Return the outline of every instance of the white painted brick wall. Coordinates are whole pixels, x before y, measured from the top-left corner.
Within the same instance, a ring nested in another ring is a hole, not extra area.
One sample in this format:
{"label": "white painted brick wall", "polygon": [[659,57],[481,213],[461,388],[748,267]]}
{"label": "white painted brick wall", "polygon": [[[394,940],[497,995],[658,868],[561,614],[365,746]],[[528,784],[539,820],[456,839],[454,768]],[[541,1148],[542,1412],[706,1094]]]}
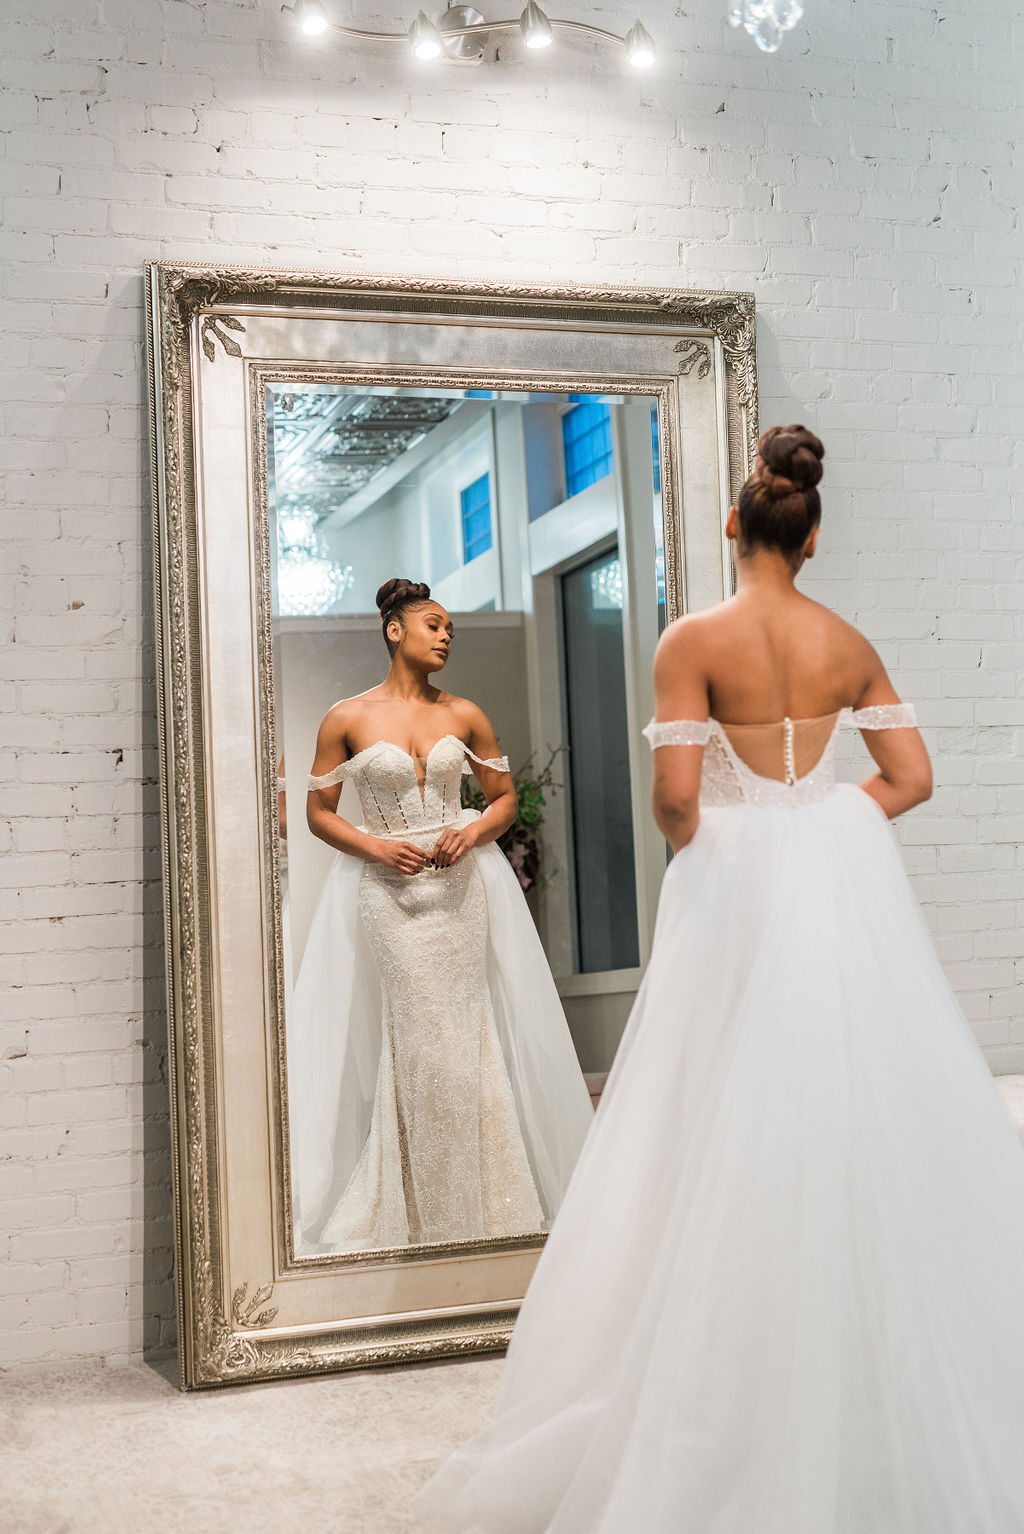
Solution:
{"label": "white painted brick wall", "polygon": [[[613,56],[571,38],[546,57],[471,70],[418,67],[405,53],[298,42],[273,0],[39,0],[0,19],[5,90],[0,96],[2,527],[0,698],[0,978],[3,988],[0,1202],[0,1359],[9,1364],[128,1353],[171,1338],[168,1141],[162,1004],[141,299],[143,261],[156,257],[497,277],[754,288],[760,307],[760,372],[764,423],[800,419],[822,432],[828,448],[824,545],[810,586],[876,640],[905,695],[917,700],[938,773],[935,798],[903,827],[905,851],[950,974],[995,1069],[1023,1068],[1024,789],[1017,754],[1024,718],[1024,523],[1010,514],[1024,472],[1019,197],[1021,118],[1013,112],[1022,27],[1012,0],[925,1],[809,0],[806,25],[770,60],[725,25],[726,0],[699,0],[684,13],[660,0],[643,12],[662,49],[656,78],[632,79]],[[608,28],[630,24],[634,13],[600,3],[592,16]],[[412,12],[365,13],[363,22],[406,25]]]}

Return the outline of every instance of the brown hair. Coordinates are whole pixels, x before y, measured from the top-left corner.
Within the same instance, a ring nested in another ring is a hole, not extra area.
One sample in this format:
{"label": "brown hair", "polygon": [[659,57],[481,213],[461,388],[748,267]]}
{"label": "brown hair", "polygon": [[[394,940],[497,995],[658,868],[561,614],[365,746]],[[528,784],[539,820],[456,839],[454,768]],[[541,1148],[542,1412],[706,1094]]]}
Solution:
{"label": "brown hair", "polygon": [[430,587],[425,583],[411,581],[405,578],[391,578],[380,586],[375,599],[381,618],[383,636],[390,655],[394,655],[397,644],[387,636],[387,625],[394,619],[402,620],[407,609],[427,602],[430,598]]}
{"label": "brown hair", "polygon": [[824,447],[819,438],[802,425],[770,427],[759,437],[756,466],[741,490],[738,502],[740,542],[747,547],[759,546],[776,549],[788,557],[797,555],[820,520],[821,506],[817,485],[823,476]]}

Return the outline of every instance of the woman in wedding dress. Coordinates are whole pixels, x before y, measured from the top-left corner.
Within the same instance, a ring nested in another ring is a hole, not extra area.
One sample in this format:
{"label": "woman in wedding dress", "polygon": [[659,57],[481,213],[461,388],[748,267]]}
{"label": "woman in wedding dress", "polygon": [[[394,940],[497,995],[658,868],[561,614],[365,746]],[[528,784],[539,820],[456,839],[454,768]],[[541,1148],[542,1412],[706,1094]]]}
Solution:
{"label": "woman in wedding dress", "polygon": [[[416,1502],[426,1527],[489,1534],[1021,1534],[1024,1512],[1024,1152],[934,952],[886,822],[929,796],[930,766],[909,705],[900,703],[871,644],[830,612],[796,592],[793,578],[817,546],[822,444],[800,426],[764,433],[756,467],[728,521],[737,552],[738,593],[727,603],[669,626],[658,647],[656,677],[654,814],[676,854],[665,876],[651,961],[594,1126],[515,1329],[495,1423],[441,1469]],[[843,722],[860,728],[877,770],[859,786],[834,782],[836,731]]]}
{"label": "woman in wedding dress", "polygon": [[[376,596],[392,666],[383,684],[331,708],[320,727],[309,790],[308,821],[312,832],[338,851],[314,918],[289,1012],[288,1039],[295,1196],[300,1248],[345,1251],[531,1233],[546,1229],[563,1195],[592,1117],[590,1101],[545,956],[514,873],[495,843],[517,815],[516,790],[489,721],[477,705],[431,686],[428,677],[446,664],[452,642],[453,621],[424,585],[393,578]],[[470,761],[488,802],[482,814],[461,808],[459,786]],[[357,788],[364,825],[356,827],[337,812],[345,780]]]}

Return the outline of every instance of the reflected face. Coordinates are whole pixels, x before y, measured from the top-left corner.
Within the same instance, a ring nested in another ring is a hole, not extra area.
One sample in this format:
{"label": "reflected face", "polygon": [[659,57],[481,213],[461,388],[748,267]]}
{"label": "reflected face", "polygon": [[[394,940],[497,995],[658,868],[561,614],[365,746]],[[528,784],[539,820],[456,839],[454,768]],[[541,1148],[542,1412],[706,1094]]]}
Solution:
{"label": "reflected face", "polygon": [[443,606],[432,601],[406,609],[402,619],[393,620],[388,626],[388,637],[397,642],[397,650],[407,662],[430,673],[440,670],[448,661],[454,634],[454,627],[451,617]]}

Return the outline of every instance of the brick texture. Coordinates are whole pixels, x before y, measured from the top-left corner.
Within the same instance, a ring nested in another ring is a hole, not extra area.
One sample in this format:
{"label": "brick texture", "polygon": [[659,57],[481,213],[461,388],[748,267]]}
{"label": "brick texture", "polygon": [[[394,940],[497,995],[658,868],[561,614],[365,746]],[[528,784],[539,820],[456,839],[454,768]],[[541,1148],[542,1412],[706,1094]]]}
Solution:
{"label": "brick texture", "polygon": [[[633,78],[619,58],[575,37],[530,61],[509,40],[502,61],[473,71],[419,66],[404,52],[299,40],[276,6],[257,0],[39,0],[0,19],[0,321],[3,327],[0,568],[0,915],[0,1135],[0,1363],[124,1355],[172,1341],[169,1178],[141,308],[143,262],[154,257],[484,277],[753,288],[758,297],[762,420],[805,420],[828,445],[824,546],[807,584],[877,642],[904,696],[916,700],[936,764],[936,796],[901,828],[905,854],[949,974],[995,1070],[1024,1069],[1024,793],[1017,751],[1024,726],[1024,524],[1010,513],[1022,476],[1021,116],[1015,107],[1022,25],[1011,0],[814,2],[801,29],[769,60],[725,24],[726,0],[681,9],[652,0],[643,14],[662,51],[654,77]],[[612,28],[634,18],[602,7],[594,18]]]}

